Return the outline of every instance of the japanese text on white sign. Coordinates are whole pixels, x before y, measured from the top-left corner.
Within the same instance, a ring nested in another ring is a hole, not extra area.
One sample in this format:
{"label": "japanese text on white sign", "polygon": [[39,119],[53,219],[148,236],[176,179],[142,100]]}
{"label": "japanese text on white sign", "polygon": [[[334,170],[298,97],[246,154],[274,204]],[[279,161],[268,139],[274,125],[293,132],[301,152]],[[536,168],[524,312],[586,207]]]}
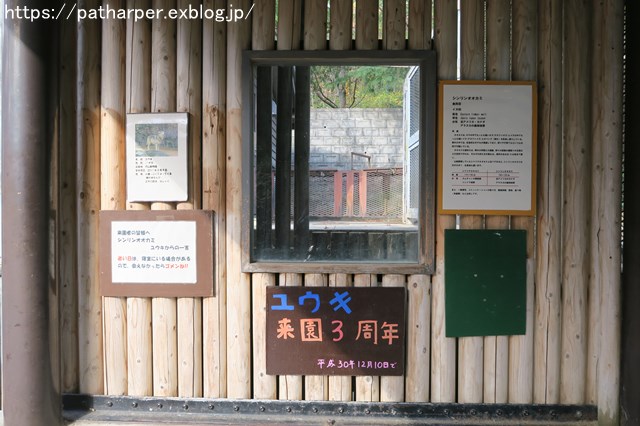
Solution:
{"label": "japanese text on white sign", "polygon": [[535,157],[533,84],[454,84],[457,82],[443,82],[441,89],[442,115],[440,212],[446,214],[455,213],[534,215],[535,178],[534,173]]}

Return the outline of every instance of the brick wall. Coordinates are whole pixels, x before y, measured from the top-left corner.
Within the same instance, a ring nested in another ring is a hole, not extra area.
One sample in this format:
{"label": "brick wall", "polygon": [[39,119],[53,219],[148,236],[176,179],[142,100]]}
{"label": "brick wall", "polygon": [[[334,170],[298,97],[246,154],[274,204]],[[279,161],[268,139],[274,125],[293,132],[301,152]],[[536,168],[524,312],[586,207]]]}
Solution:
{"label": "brick wall", "polygon": [[368,168],[390,168],[403,166],[403,146],[402,137],[403,129],[402,108],[389,109],[331,109],[311,109],[311,123],[310,136],[311,140],[310,169],[351,169],[352,152],[371,155],[371,165],[366,158],[353,156],[353,168],[357,170]]}

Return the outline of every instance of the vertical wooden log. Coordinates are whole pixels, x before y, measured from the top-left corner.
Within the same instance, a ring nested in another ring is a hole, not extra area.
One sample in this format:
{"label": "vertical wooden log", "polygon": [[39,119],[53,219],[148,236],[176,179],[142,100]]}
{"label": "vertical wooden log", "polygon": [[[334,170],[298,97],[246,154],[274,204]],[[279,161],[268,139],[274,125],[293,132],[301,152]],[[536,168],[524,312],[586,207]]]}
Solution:
{"label": "vertical wooden log", "polygon": [[[456,397],[456,339],[445,337],[444,260],[444,230],[454,228],[455,218],[450,215],[437,217],[436,244],[436,273],[432,278],[432,319],[431,402],[454,402]],[[456,79],[457,52],[457,23],[457,6],[454,0],[435,0],[434,6],[435,20],[435,48],[438,53],[438,78],[443,79]]]}
{"label": "vertical wooden log", "polygon": [[[202,186],[201,181],[201,168],[202,148],[200,135],[201,123],[202,93],[202,24],[200,20],[184,19],[178,19],[177,23],[176,60],[177,71],[176,76],[176,112],[189,112],[189,158],[188,169],[190,174],[189,181],[189,196],[188,200],[177,205],[177,209],[198,209],[202,206],[201,199]],[[195,0],[178,0],[179,9],[198,8],[200,2]]]}
{"label": "vertical wooden log", "polygon": [[330,16],[329,45],[331,50],[346,50],[351,49],[352,43],[353,19],[353,4],[352,0],[330,0]]}
{"label": "vertical wooden log", "polygon": [[[409,296],[407,327],[408,332],[407,351],[407,361],[405,387],[405,401],[410,402],[429,402],[431,343],[431,277],[423,275],[410,275],[407,285]],[[410,0],[409,4],[408,31],[408,45],[410,49],[429,49],[431,45],[431,34],[432,2]]]}
{"label": "vertical wooden log", "polygon": [[388,0],[383,3],[383,35],[382,33],[383,47],[386,50],[401,50],[405,49],[406,43],[406,0]]}
{"label": "vertical wooden log", "polygon": [[405,401],[410,402],[429,402],[429,386],[430,370],[429,366],[430,352],[430,317],[431,295],[431,283],[427,275],[409,275],[407,284],[408,292],[407,345],[407,364],[406,368]]}
{"label": "vertical wooden log", "polygon": [[[400,402],[404,401],[405,380],[405,376],[382,376],[380,379],[380,400],[384,402]],[[391,274],[383,275],[382,284],[383,287],[406,287],[406,277],[403,275]],[[406,345],[406,341],[401,343]],[[411,329],[409,333],[414,332]]]}
{"label": "vertical wooden log", "polygon": [[279,0],[278,5],[277,50],[295,50],[299,49],[301,40],[302,14],[302,0]]}
{"label": "vertical wooden log", "polygon": [[177,359],[176,300],[171,298],[154,298],[152,301],[152,320],[153,324],[152,328],[153,348],[153,392],[154,396],[177,396]]}
{"label": "vertical wooden log", "polygon": [[538,136],[539,144],[538,169],[537,234],[535,311],[534,346],[534,403],[558,403],[560,390],[561,282],[561,216],[562,202],[561,198],[562,124],[562,17],[563,3],[549,0],[541,0],[538,5],[539,26],[538,49],[540,56],[538,63],[539,103]]}
{"label": "vertical wooden log", "polygon": [[[264,274],[252,275],[253,323],[253,398],[277,399],[277,381],[276,376],[266,374],[266,287],[276,285],[276,274]],[[271,141],[272,125],[271,114],[265,116],[262,124],[258,116],[258,172],[257,181],[259,198],[257,210],[258,214],[258,231],[257,240],[264,243],[263,247],[271,247],[272,199],[272,166]],[[275,46],[275,0],[269,0],[255,4],[253,20],[252,50],[273,50]],[[258,71],[258,111],[262,111],[260,104],[271,112],[271,69],[264,67],[262,71]],[[259,167],[262,161],[264,167]]]}
{"label": "vertical wooden log", "polygon": [[605,71],[598,92],[593,99],[600,99],[603,125],[596,148],[602,173],[597,175],[599,182],[593,186],[593,198],[601,204],[597,215],[600,226],[592,235],[599,235],[597,247],[599,253],[592,253],[592,260],[599,262],[597,269],[601,271],[600,295],[600,310],[602,317],[600,327],[600,349],[596,382],[598,386],[597,392],[598,422],[603,425],[618,425],[620,420],[619,398],[620,394],[620,355],[621,335],[620,230],[621,185],[622,131],[622,71],[623,46],[622,32],[611,30],[623,28],[624,4],[619,0],[604,1],[602,29],[612,29],[603,33],[602,62]]}
{"label": "vertical wooden log", "polygon": [[[327,400],[329,396],[329,381],[328,376],[313,375],[313,376],[304,376],[304,394],[305,400],[313,400],[318,401],[323,400]],[[328,276],[324,274],[306,274],[304,277],[304,285],[308,287],[326,287],[328,283]]]}
{"label": "vertical wooden log", "polygon": [[409,49],[429,49],[431,45],[432,13],[432,0],[409,0],[408,23],[408,45]]}
{"label": "vertical wooden log", "polygon": [[378,3],[374,1],[356,1],[356,26],[355,45],[357,50],[370,50],[378,48]]}
{"label": "vertical wooden log", "polygon": [[[153,298],[152,303],[152,337],[153,359],[153,386],[154,396],[178,396],[177,351],[177,300],[173,298]],[[151,108],[153,112],[169,112],[176,110],[176,20],[168,19],[157,19],[152,22],[152,54]],[[156,8],[162,8],[166,10],[176,7],[176,0],[157,0],[152,4]],[[154,202],[151,206],[151,210],[168,210],[174,208],[174,203]]]}
{"label": "vertical wooden log", "polygon": [[257,399],[277,399],[277,386],[276,376],[266,374],[266,305],[267,299],[266,290],[267,286],[275,286],[275,274],[260,273],[252,275],[252,295],[253,299],[252,303],[253,321],[253,397]]}
{"label": "vertical wooden log", "polygon": [[[152,24],[152,89],[151,108],[153,112],[175,111],[176,65],[176,20],[170,19],[153,19]],[[154,9],[159,9],[168,10],[176,7],[176,0],[153,0],[152,4]]]}
{"label": "vertical wooden log", "polygon": [[[357,376],[355,379],[355,401],[362,401],[371,402],[380,401],[380,376]],[[356,274],[354,277],[354,287],[373,287],[377,286],[376,279],[376,275],[366,274]]]}
{"label": "vertical wooden log", "polygon": [[602,116],[604,112],[597,96],[603,80],[606,65],[602,63],[603,47],[603,34],[605,29],[601,27],[603,23],[603,2],[596,2],[593,6],[593,15],[592,72],[591,89],[594,95],[591,107],[592,135],[592,149],[591,170],[592,182],[590,195],[592,200],[590,227],[590,254],[589,275],[587,293],[587,329],[586,344],[587,348],[586,365],[586,403],[596,405],[598,397],[597,390],[597,379],[598,361],[600,349],[601,311],[601,285],[602,277],[601,264],[597,256],[601,255],[599,244],[601,222],[600,218],[606,208],[600,203],[601,193],[604,188],[601,179],[603,174],[602,165],[602,142],[601,138],[606,137],[602,134],[603,124]]}
{"label": "vertical wooden log", "polygon": [[[214,296],[203,299],[203,396],[210,398],[227,396],[227,366],[226,285],[227,281],[226,252],[226,86],[226,23],[220,23],[213,20],[203,20],[203,127],[202,131],[203,149],[203,208],[215,211],[214,220],[214,256],[215,269]],[[209,9],[226,7],[226,0],[206,0],[204,4]]]}
{"label": "vertical wooden log", "polygon": [[[98,212],[100,208],[100,135],[101,123],[100,119],[101,55],[100,22],[92,20],[80,20],[78,26],[78,95],[81,105],[81,115],[78,121],[79,146],[78,159],[78,252],[84,254],[78,257],[78,277],[79,293],[78,297],[79,349],[79,369],[80,375],[79,392],[89,394],[105,394],[104,377],[102,320],[102,301],[99,289],[98,238]],[[77,3],[79,7],[98,7],[98,0],[89,0]]]}
{"label": "vertical wooden log", "polygon": [[[327,48],[327,19],[327,1],[319,0],[312,3],[310,8],[305,5],[305,26],[304,49],[309,50],[321,50]],[[332,0],[331,25],[329,43],[332,49],[348,49],[351,45],[351,29],[352,5],[350,1]],[[329,376],[306,376],[304,380],[305,392],[305,400],[325,401],[329,399]],[[310,287],[326,287],[330,281],[327,274],[306,274],[304,278],[304,285]]]}
{"label": "vertical wooden log", "polygon": [[128,372],[128,395],[139,396],[151,396],[153,392],[152,359],[151,307],[151,300],[144,298],[127,298],[127,331],[128,363],[129,367]]}
{"label": "vertical wooden log", "polygon": [[[289,253],[290,212],[291,204],[290,194],[291,162],[291,113],[283,113],[292,110],[292,67],[278,67],[278,101],[276,164],[276,246]],[[292,50],[300,48],[302,25],[302,2],[298,0],[279,1],[278,10],[278,50]],[[279,399],[288,400],[302,399],[303,389],[303,376],[279,376]],[[301,286],[303,282],[302,274],[279,274],[279,285],[296,286]]]}
{"label": "vertical wooden log", "polygon": [[[299,400],[303,399],[303,377],[296,375],[283,375],[278,377],[279,385],[279,391],[278,396],[280,400]],[[302,286],[302,274],[294,274],[284,273],[279,275],[279,286]]]}
{"label": "vertical wooden log", "polygon": [[[127,298],[127,343],[128,365],[128,395],[141,396],[151,396],[153,392],[152,357],[151,298]],[[150,112],[151,91],[151,23],[145,19],[135,21],[130,19],[127,23],[127,50],[126,71],[127,85],[126,94],[127,112],[132,113]],[[150,206],[146,203],[128,203],[127,209],[134,210],[148,210]],[[128,4],[132,8],[150,8],[150,1],[132,1]]]}
{"label": "vertical wooden log", "polygon": [[77,88],[75,83],[77,79],[76,57],[77,53],[77,29],[74,21],[62,21],[60,32],[60,69],[58,77],[60,90],[59,123],[60,140],[59,177],[60,187],[58,192],[59,204],[58,208],[59,216],[59,286],[60,312],[61,381],[62,392],[77,392],[79,387],[78,320],[78,279],[77,212],[76,185],[77,137],[76,128]]}
{"label": "vertical wooden log", "polygon": [[[107,18],[103,20],[102,51],[101,148],[101,210],[123,210],[125,205],[125,180],[123,164],[125,155],[124,132],[125,100],[125,40],[126,32],[125,21]],[[105,394],[110,395],[121,395],[127,392],[126,306],[125,298],[105,297],[103,301],[104,319],[103,325],[105,358]],[[124,7],[124,2],[116,0],[106,1],[104,7],[119,8]]]}
{"label": "vertical wooden log", "polygon": [[[201,182],[201,168],[202,149],[201,140],[202,82],[201,52],[202,42],[202,22],[197,20],[181,19],[177,21],[177,91],[176,108],[178,112],[189,112],[189,142],[190,152],[188,166],[190,172],[189,185],[189,197],[186,202],[178,203],[177,208],[190,210],[200,208],[202,187]],[[202,300],[194,298],[179,298],[177,302],[178,372],[178,397],[202,397]],[[177,5],[183,9],[198,7],[199,2],[180,0]]]}
{"label": "vertical wooden log", "polygon": [[562,240],[563,246],[562,295],[563,299],[562,324],[561,390],[560,399],[561,403],[584,403],[586,382],[587,326],[587,291],[589,268],[589,245],[590,179],[589,170],[591,155],[590,107],[591,97],[590,79],[591,75],[590,46],[591,22],[591,2],[573,0],[564,3],[565,8],[564,99],[564,124],[565,132],[563,192],[563,225]]}
{"label": "vertical wooden log", "polygon": [[[483,337],[464,337],[458,339],[458,403],[480,403],[483,399],[483,380],[487,380],[487,385],[493,385],[495,369],[495,363],[484,363],[484,376],[483,378],[484,342]],[[466,79],[482,80],[484,76],[485,51],[484,46],[484,1],[463,0],[460,5],[460,15],[461,21],[460,26],[461,47],[460,54],[461,78]],[[461,217],[461,227],[465,229],[480,229],[483,225],[483,217],[478,215],[466,215]],[[495,359],[490,356],[492,354],[486,354],[487,361]]]}
{"label": "vertical wooden log", "polygon": [[[291,130],[293,106],[292,101],[292,95],[293,91],[291,86],[292,76],[291,67],[278,67],[278,109],[276,135],[277,142],[276,147],[276,204],[281,210],[275,219],[275,247],[287,253],[290,246],[290,231],[291,219],[290,214],[284,213],[289,211],[291,204]],[[300,48],[300,34],[302,22],[302,6],[300,0],[285,0],[278,3],[278,50],[291,50]]]}
{"label": "vertical wooden log", "polygon": [[[227,355],[229,361],[227,365],[228,382],[227,389],[229,398],[249,398],[251,394],[251,338],[249,333],[251,325],[251,286],[249,274],[242,273],[241,268],[242,196],[242,115],[241,111],[242,83],[240,78],[242,66],[241,52],[250,47],[251,37],[251,21],[241,21],[228,26],[227,51],[227,127],[228,131],[226,141],[227,169],[226,189],[227,241],[227,280],[230,284],[227,289]],[[243,0],[233,6],[248,11],[250,7],[249,1]]]}
{"label": "vertical wooden log", "polygon": [[[512,222],[513,228],[526,230],[527,234],[527,285],[526,332],[525,336],[513,336],[509,338],[509,390],[508,401],[512,403],[533,404],[533,360],[535,280],[535,254],[534,250],[535,232],[535,217],[513,217]],[[512,43],[512,75],[515,80],[536,80],[536,43],[538,14],[535,0],[517,0],[512,3],[513,36]]]}
{"label": "vertical wooden log", "polygon": [[[352,378],[349,376],[329,376],[329,400],[334,401],[352,401]],[[347,274],[329,274],[329,287],[349,287],[353,285],[352,276]]]}
{"label": "vertical wooden log", "polygon": [[[127,113],[144,113],[150,111],[151,92],[151,22],[147,19],[134,20],[130,19],[127,22],[127,32],[126,81],[127,86],[126,93]],[[151,5],[150,0],[128,0],[128,8],[147,10]]]}
{"label": "vertical wooden log", "polygon": [[[510,41],[511,21],[511,9],[509,0],[488,0],[487,5],[487,71],[487,80],[510,80],[511,76],[510,63],[511,39]],[[508,398],[508,336],[492,336],[485,338],[485,367],[494,370],[492,374],[485,374],[485,382],[484,403],[506,403]],[[510,227],[510,220],[508,216],[486,216],[486,227],[490,229],[506,229]]]}
{"label": "vertical wooden log", "polygon": [[327,18],[328,0],[307,0],[304,5],[304,33],[303,37],[305,50],[322,50],[326,49],[327,43]]}

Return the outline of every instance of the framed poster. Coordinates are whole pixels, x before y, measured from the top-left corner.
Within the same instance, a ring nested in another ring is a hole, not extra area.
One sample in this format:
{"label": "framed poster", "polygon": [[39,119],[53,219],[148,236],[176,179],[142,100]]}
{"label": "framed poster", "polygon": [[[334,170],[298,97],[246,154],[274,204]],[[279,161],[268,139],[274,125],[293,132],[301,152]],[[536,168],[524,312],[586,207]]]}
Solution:
{"label": "framed poster", "polygon": [[534,82],[462,81],[441,81],[439,88],[439,160],[440,181],[438,189],[439,214],[535,215],[536,187],[536,110],[536,87]]}
{"label": "framed poster", "polygon": [[99,224],[100,264],[101,293],[105,296],[164,297],[200,297],[213,296],[213,212],[196,210],[154,210],[152,211],[101,211]]}
{"label": "framed poster", "polygon": [[187,145],[188,135],[188,113],[146,113],[144,114],[127,114],[126,131],[126,176],[127,202],[184,201],[188,199],[188,149]]}

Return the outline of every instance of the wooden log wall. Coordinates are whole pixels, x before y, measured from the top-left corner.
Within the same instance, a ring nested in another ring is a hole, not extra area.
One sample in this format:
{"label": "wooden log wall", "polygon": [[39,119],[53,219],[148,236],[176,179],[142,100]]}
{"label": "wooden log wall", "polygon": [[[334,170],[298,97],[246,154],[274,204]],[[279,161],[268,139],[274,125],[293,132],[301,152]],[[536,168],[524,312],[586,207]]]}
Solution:
{"label": "wooden log wall", "polygon": [[[385,0],[380,8],[369,0],[284,0],[234,1],[233,8],[253,11],[249,19],[230,23],[202,20],[81,21],[69,39],[77,36],[77,87],[68,93],[78,99],[77,136],[65,136],[60,159],[61,202],[70,198],[63,185],[70,181],[77,200],[77,216],[61,210],[60,271],[64,289],[60,300],[61,321],[79,320],[61,335],[65,342],[64,388],[93,394],[313,400],[520,403],[597,403],[603,424],[614,423],[618,417],[619,313],[619,228],[622,91],[622,0],[606,0],[596,5],[583,0],[485,0],[451,0]],[[243,50],[352,49],[436,49],[438,79],[536,80],[538,85],[538,170],[537,215],[533,218],[465,216],[438,216],[436,230],[436,271],[433,275],[303,274],[296,270],[279,274],[241,272],[241,54]],[[270,285],[321,286],[400,286],[408,288],[407,359],[405,377],[268,376],[265,371],[265,288]],[[97,210],[150,209],[215,209],[215,296],[202,299],[144,298],[100,298],[97,281]],[[446,339],[444,319],[444,230],[458,226],[462,228],[527,229],[527,330],[525,336]],[[127,112],[185,111],[190,114],[190,197],[187,203],[125,204],[124,126]],[[113,8],[184,8],[200,2],[181,0],[105,0]],[[226,9],[225,0],[204,0],[205,9]],[[63,160],[67,154],[78,159],[76,170]],[[63,259],[78,257],[75,265]],[[97,1],[85,0],[86,8]]]}

